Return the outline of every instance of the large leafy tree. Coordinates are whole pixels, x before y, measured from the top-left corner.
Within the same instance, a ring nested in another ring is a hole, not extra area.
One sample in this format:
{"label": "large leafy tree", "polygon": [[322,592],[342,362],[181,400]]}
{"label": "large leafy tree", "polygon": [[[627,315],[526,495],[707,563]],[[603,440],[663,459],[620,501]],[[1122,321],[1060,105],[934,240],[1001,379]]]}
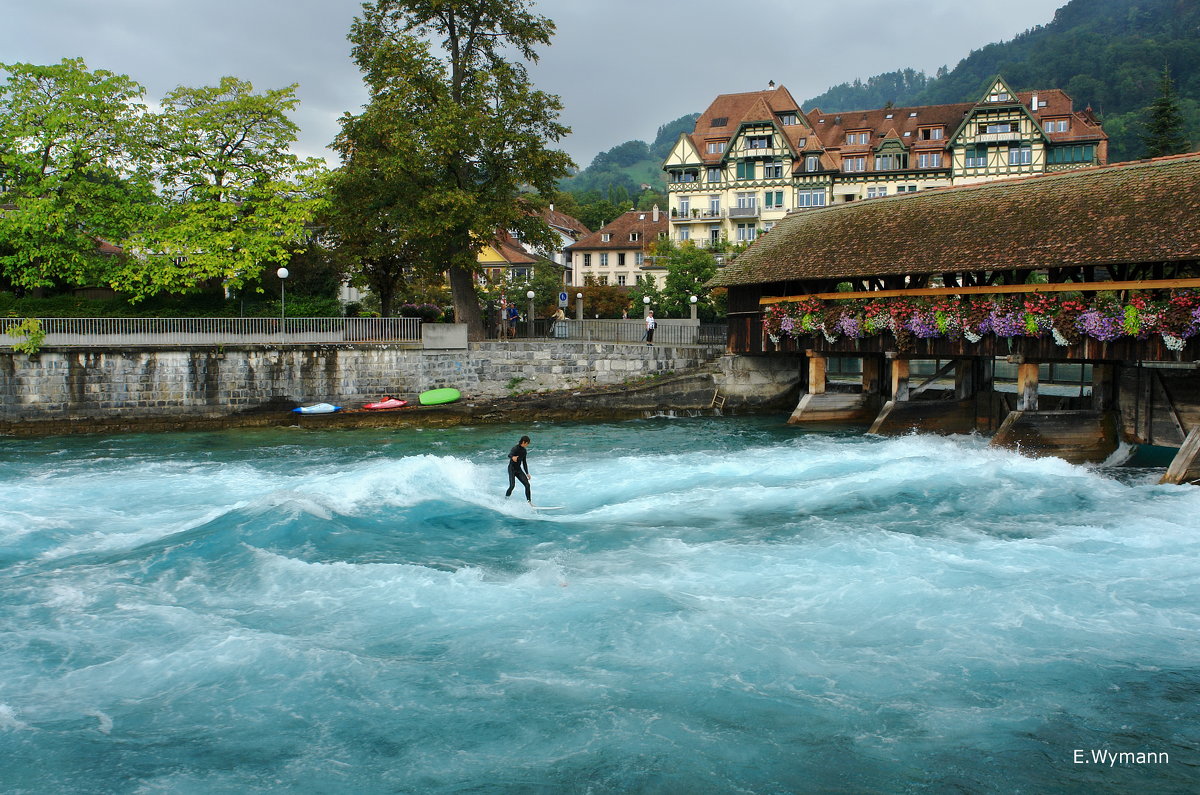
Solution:
{"label": "large leafy tree", "polygon": [[270,266],[285,263],[306,245],[307,229],[323,206],[317,188],[322,165],[315,159],[304,160],[289,152],[299,130],[287,115],[296,107],[295,86],[256,93],[249,82],[226,76],[217,86],[175,89],[164,98],[151,140],[157,160],[161,199],[153,219],[129,241],[136,254],[117,278],[122,288],[136,296],[187,290],[200,283],[217,280],[235,289]]}
{"label": "large leafy tree", "polygon": [[1189,143],[1184,131],[1184,120],[1175,93],[1172,79],[1168,68],[1164,67],[1159,82],[1159,94],[1148,110],[1149,117],[1146,126],[1146,133],[1143,137],[1146,157],[1156,157],[1189,152]]}
{"label": "large leafy tree", "polygon": [[12,64],[0,66],[8,75],[0,90],[0,277],[16,289],[110,283],[117,260],[101,250],[100,239],[118,243],[143,221],[144,209],[153,198],[143,87],[128,77],[101,70],[89,71],[82,59],[66,59],[53,65]]}
{"label": "large leafy tree", "polygon": [[549,43],[553,22],[530,12],[528,0],[377,0],[366,5],[350,31],[354,58],[363,73],[370,99],[360,115],[344,117],[336,145],[345,166],[334,182],[340,195],[363,193],[352,184],[385,183],[374,200],[359,205],[367,211],[359,227],[378,231],[394,249],[415,251],[422,269],[448,273],[457,318],[468,323],[471,338],[482,339],[484,330],[475,284],[478,251],[500,229],[516,230],[531,245],[552,245],[551,230],[530,211],[537,203],[521,197],[528,187],[537,195],[549,196],[571,164],[568,155],[548,147],[570,131],[557,121],[562,106],[557,98],[532,87],[523,61],[537,61],[536,47]]}
{"label": "large leafy tree", "polygon": [[667,271],[660,300],[663,311],[670,316],[684,317],[690,315],[690,297],[694,295],[698,297],[698,308],[706,314],[710,314],[709,289],[705,284],[716,275],[718,267],[716,259],[710,251],[697,247],[690,243],[676,246],[664,241],[656,244],[656,253],[659,257],[659,263],[666,265]]}

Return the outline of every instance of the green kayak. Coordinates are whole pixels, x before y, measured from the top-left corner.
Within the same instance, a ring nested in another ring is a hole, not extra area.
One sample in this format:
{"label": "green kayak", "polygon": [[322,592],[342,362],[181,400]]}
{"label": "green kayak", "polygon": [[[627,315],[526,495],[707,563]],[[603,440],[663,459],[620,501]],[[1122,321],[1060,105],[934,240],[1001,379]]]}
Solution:
{"label": "green kayak", "polygon": [[418,398],[420,405],[437,405],[455,402],[461,398],[461,394],[459,390],[452,388],[439,388],[421,393]]}

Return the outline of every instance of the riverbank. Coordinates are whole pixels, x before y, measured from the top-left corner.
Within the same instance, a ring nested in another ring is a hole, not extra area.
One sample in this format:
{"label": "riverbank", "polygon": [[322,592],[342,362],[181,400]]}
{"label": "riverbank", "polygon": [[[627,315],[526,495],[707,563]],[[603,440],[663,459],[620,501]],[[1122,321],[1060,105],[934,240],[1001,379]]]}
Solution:
{"label": "riverbank", "polygon": [[415,406],[415,395],[395,391],[399,395],[413,398],[412,405],[392,411],[370,411],[354,408],[350,401],[337,401],[348,409],[334,414],[306,415],[290,411],[303,402],[283,397],[241,410],[223,413],[172,412],[136,413],[107,411],[102,408],[83,413],[0,421],[0,435],[24,437],[67,435],[219,430],[233,428],[296,427],[318,429],[382,427],[432,427],[517,422],[626,419],[667,412],[730,412],[789,411],[795,404],[798,388],[797,371],[777,360],[724,356],[682,371],[627,378],[619,383],[596,383],[559,389],[510,390],[511,394],[467,393],[458,403],[436,406]]}

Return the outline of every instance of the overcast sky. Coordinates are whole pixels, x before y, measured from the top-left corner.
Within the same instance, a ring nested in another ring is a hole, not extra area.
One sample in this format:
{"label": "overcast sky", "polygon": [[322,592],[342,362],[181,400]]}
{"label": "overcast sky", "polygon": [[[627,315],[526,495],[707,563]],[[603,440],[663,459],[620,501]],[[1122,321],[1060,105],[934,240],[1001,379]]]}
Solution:
{"label": "overcast sky", "polygon": [[[539,11],[556,22],[557,34],[532,72],[536,86],[563,98],[563,120],[574,132],[559,144],[584,168],[595,154],[630,139],[652,140],[659,125],[691,112],[701,112],[717,94],[760,90],[771,80],[785,85],[800,103],[839,83],[909,66],[931,73],[943,64],[952,67],[972,50],[1050,21],[1065,0],[1012,0],[965,3],[960,0],[925,0],[917,5],[871,0],[840,4],[801,0],[756,0],[752,3],[705,0],[535,0]],[[337,132],[336,119],[345,111],[356,112],[366,98],[358,71],[350,59],[346,34],[362,4],[356,0],[4,0],[0,62],[52,63],[67,57],[83,57],[89,66],[124,73],[146,86],[152,103],[176,86],[212,85],[224,74],[246,79],[261,90],[299,83],[300,154],[331,157],[326,147]]]}

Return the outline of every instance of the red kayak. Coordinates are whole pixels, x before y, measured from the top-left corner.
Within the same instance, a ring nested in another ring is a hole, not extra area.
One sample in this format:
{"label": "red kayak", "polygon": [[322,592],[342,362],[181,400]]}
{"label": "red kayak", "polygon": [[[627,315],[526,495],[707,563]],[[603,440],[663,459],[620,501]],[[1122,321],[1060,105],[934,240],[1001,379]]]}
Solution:
{"label": "red kayak", "polygon": [[408,405],[408,401],[393,398],[378,402],[365,404],[362,408],[370,410],[382,410],[400,408]]}

